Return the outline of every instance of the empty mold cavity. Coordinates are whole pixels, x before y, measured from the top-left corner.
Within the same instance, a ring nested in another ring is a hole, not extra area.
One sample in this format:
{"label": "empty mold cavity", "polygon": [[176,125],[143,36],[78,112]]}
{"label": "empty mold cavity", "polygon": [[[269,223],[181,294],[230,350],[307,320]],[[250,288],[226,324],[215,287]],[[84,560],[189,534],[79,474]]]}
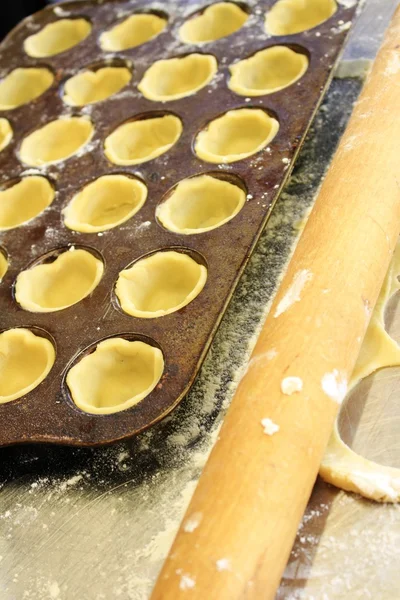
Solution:
{"label": "empty mold cavity", "polygon": [[8,262],[6,253],[0,247],[0,284],[2,280],[8,269]]}
{"label": "empty mold cavity", "polygon": [[239,186],[227,180],[207,175],[201,175],[181,181],[158,207],[156,213],[157,218],[165,228],[176,233],[189,235],[206,232],[221,226],[237,215],[244,205],[246,200],[246,192],[243,185]]}
{"label": "empty mold cavity", "polygon": [[9,402],[23,396],[38,386],[47,376],[55,361],[55,350],[53,344],[47,339],[38,335],[25,328],[16,328],[7,330],[0,334],[0,404]]}
{"label": "empty mold cavity", "polygon": [[119,165],[131,165],[140,164],[151,160],[167,152],[178,140],[181,135],[183,127],[180,119],[174,115],[170,114],[165,114],[161,116],[140,117],[135,120],[126,122],[118,127],[106,138],[104,146],[105,150],[105,154],[112,163]]}
{"label": "empty mold cavity", "polygon": [[248,14],[239,6],[231,2],[219,2],[208,7],[199,15],[193,17],[183,24],[179,31],[179,37],[183,42],[193,44],[202,43],[214,41],[227,36],[235,32],[241,28],[248,19]]}
{"label": "empty mold cavity", "polygon": [[217,61],[214,56],[195,53],[184,56],[155,62],[146,72],[138,87],[138,88],[146,98],[155,101],[169,101],[178,99],[195,93],[204,87],[212,80],[218,69]]}
{"label": "empty mold cavity", "polygon": [[62,118],[52,121],[41,128],[36,130],[29,135],[22,141],[19,152],[21,160],[28,165],[38,167],[64,160],[72,156],[77,152],[91,139],[94,129],[90,120],[82,117],[72,117],[68,118]]}
{"label": "empty mold cavity", "polygon": [[53,56],[70,49],[84,40],[91,33],[91,25],[86,19],[80,18],[75,19],[62,19],[54,22],[47,25],[37,33],[27,38],[24,43],[24,49],[27,54],[32,57],[40,58]]}
{"label": "empty mold cavity", "polygon": [[55,196],[55,192],[52,186],[45,177],[33,175],[10,181],[0,191],[0,231],[15,228],[29,221],[37,216],[51,204]]}
{"label": "empty mold cavity", "polygon": [[120,174],[112,174],[103,176],[83,187],[72,199],[63,212],[65,225],[70,229],[85,233],[94,233],[104,231],[116,227],[131,218],[143,205],[147,196],[147,188],[145,184],[136,178]]}
{"label": "empty mold cavity", "polygon": [[8,120],[4,118],[0,118],[0,151],[2,151],[10,142],[13,136],[13,131],[10,124]]}
{"label": "empty mold cavity", "polygon": [[100,45],[103,50],[113,52],[126,50],[140,45],[152,39],[163,31],[167,24],[167,18],[151,13],[143,13],[141,14],[133,14],[109,30],[101,34],[99,41]]}
{"label": "empty mold cavity", "polygon": [[274,93],[291,85],[302,77],[308,68],[308,59],[305,54],[297,52],[285,46],[274,46],[260,51],[252,56],[241,61],[235,64],[230,67],[231,77],[228,85],[231,90],[240,95],[245,96],[257,96]]}
{"label": "empty mold cavity", "polygon": [[92,353],[86,355],[73,366],[67,374],[66,380],[73,402],[84,412],[95,414],[109,414],[122,411],[134,406],[151,393],[160,380],[164,369],[164,361],[162,351],[158,348],[139,340],[130,341],[121,337],[114,337],[100,342]]}
{"label": "empty mold cavity", "polygon": [[266,32],[271,35],[289,35],[299,33],[313,28],[330,18],[337,11],[337,6],[335,0],[278,0],[272,7],[266,16],[265,25]]}
{"label": "empty mold cavity", "polygon": [[60,252],[59,250],[47,256],[38,264],[20,273],[17,278],[15,286],[15,298],[22,308],[31,312],[52,312],[65,309],[77,303],[92,293],[102,277],[104,269],[103,262],[85,249],[76,249],[72,248]]}
{"label": "empty mold cavity", "polygon": [[132,77],[131,71],[127,67],[109,66],[105,66],[95,70],[88,69],[79,73],[66,81],[64,88],[64,94],[63,98],[66,103],[75,106],[82,106],[104,100],[117,93],[128,84]]}
{"label": "empty mold cavity", "polygon": [[54,80],[54,75],[48,68],[31,68],[17,68],[10,72],[0,83],[0,110],[7,110],[16,108],[29,102],[41,96],[52,84]]}
{"label": "empty mold cavity", "polygon": [[263,109],[249,109],[235,109],[228,112],[210,122],[207,127],[198,134],[195,143],[195,152],[199,158],[211,163],[231,163],[249,157],[267,146],[279,131],[279,124],[277,120],[268,115]]}
{"label": "empty mold cavity", "polygon": [[197,297],[204,287],[207,277],[207,268],[185,253],[169,250],[167,251],[159,251],[137,261],[130,267],[120,272],[115,288],[115,292],[123,311],[132,316],[142,318],[153,318],[165,316],[184,307]]}

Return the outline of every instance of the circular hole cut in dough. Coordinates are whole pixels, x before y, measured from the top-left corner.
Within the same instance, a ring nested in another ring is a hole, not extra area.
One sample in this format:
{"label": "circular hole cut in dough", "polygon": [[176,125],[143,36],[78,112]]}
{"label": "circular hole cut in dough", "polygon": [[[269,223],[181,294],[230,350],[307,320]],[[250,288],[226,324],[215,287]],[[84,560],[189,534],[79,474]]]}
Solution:
{"label": "circular hole cut in dough", "polygon": [[335,0],[278,0],[272,7],[266,16],[265,25],[266,32],[270,35],[289,35],[299,33],[314,28],[330,18],[337,11],[337,5]]}
{"label": "circular hole cut in dough", "polygon": [[260,51],[250,57],[238,62],[230,67],[231,76],[228,86],[233,92],[243,96],[259,96],[273,93],[283,89],[291,85],[300,79],[304,74],[308,67],[308,59],[306,55],[295,51],[285,46],[274,46]]}
{"label": "circular hole cut in dough", "polygon": [[229,111],[210,122],[197,136],[194,147],[196,155],[203,160],[212,163],[230,163],[244,159],[256,153],[266,147],[276,135],[279,129],[279,124],[277,120],[269,115],[262,109],[243,108]]}
{"label": "circular hole cut in dough", "polygon": [[92,123],[87,118],[81,117],[71,117],[69,118],[61,118],[50,122],[41,128],[34,131],[25,138],[21,144],[19,154],[22,162],[30,166],[38,167],[59,162],[72,156],[78,152],[92,137],[94,130]]}
{"label": "circular hole cut in dough", "polygon": [[52,312],[65,309],[77,303],[92,293],[98,284],[104,272],[103,262],[86,250],[80,249],[68,249],[57,255],[53,262],[38,264],[20,273],[17,278],[15,286],[15,298],[23,309],[32,312]]}
{"label": "circular hole cut in dough", "polygon": [[13,136],[13,131],[10,124],[8,120],[4,118],[0,118],[0,152],[9,144]]}
{"label": "circular hole cut in dough", "polygon": [[151,160],[165,153],[177,142],[181,135],[183,129],[181,120],[173,114],[167,114],[162,116],[152,116],[148,118],[139,118],[135,120],[124,123],[118,127],[106,138],[104,146],[106,157],[113,163],[119,165],[131,165],[140,164]]}
{"label": "circular hole cut in dough", "polygon": [[45,177],[33,175],[24,177],[18,180],[11,180],[0,192],[0,231],[11,229],[26,223],[37,216],[51,204],[55,196],[55,192],[53,187]]}
{"label": "circular hole cut in dough", "polygon": [[35,334],[27,328],[16,328],[0,332],[0,355],[1,359],[0,380],[0,405],[20,398],[38,386],[46,377],[50,371],[55,361],[55,350],[53,344],[47,339]]}
{"label": "circular hole cut in dough", "polygon": [[125,67],[103,67],[96,70],[86,70],[72,77],[66,81],[64,88],[64,94],[63,98],[66,103],[73,106],[82,106],[104,100],[119,92],[124,87],[128,84],[132,77],[130,70]]}
{"label": "circular hole cut in dough", "polygon": [[218,69],[217,61],[214,56],[194,53],[186,56],[157,61],[146,71],[138,87],[142,94],[149,100],[162,102],[176,100],[194,94],[198,91],[206,86],[214,77]]}
{"label": "circular hole cut in dough", "polygon": [[141,341],[131,341],[117,337],[107,339],[97,344],[95,351],[85,356],[71,368],[66,377],[66,382],[73,401],[84,412],[95,414],[110,414],[122,411],[134,406],[151,393],[160,380],[164,369],[164,361],[162,351],[158,348]]}
{"label": "circular hole cut in dough", "polygon": [[157,36],[163,31],[167,24],[167,19],[156,14],[148,13],[136,14],[130,16],[109,30],[101,34],[99,41],[102,50],[116,52],[125,50],[136,47],[145,43]]}
{"label": "circular hole cut in dough", "polygon": [[8,269],[8,261],[7,256],[4,250],[0,248],[0,284]]}
{"label": "circular hole cut in dough", "polygon": [[27,103],[39,97],[53,84],[54,76],[50,70],[44,67],[35,68],[17,68],[12,71],[4,78],[0,81],[0,110],[7,110],[14,109]]}
{"label": "circular hole cut in dough", "polygon": [[200,175],[182,181],[175,187],[170,195],[157,207],[156,215],[161,224],[167,229],[176,233],[188,235],[206,232],[222,226],[236,216],[245,204],[246,198],[246,193],[243,188],[226,180],[208,175]]}
{"label": "circular hole cut in dough", "polygon": [[86,19],[80,18],[75,19],[62,19],[54,22],[47,25],[36,34],[29,36],[24,42],[24,50],[29,56],[37,58],[50,57],[59,54],[72,48],[84,40],[91,32],[91,24]]}
{"label": "circular hole cut in dough", "polygon": [[123,311],[132,316],[142,318],[155,318],[165,316],[182,308],[187,305],[199,295],[205,284],[207,277],[207,270],[205,266],[197,262],[186,253],[169,250],[157,252],[139,260],[130,267],[120,272],[115,288],[115,292]]}
{"label": "circular hole cut in dough", "polygon": [[65,225],[70,229],[84,233],[97,233],[116,227],[129,219],[138,212],[143,205],[147,197],[147,188],[145,184],[136,178],[120,174],[113,174],[100,177],[82,188],[72,199],[63,212]]}
{"label": "circular hole cut in dough", "polygon": [[244,25],[248,18],[248,14],[237,5],[231,2],[219,2],[206,8],[200,15],[192,17],[180,27],[179,36],[183,42],[191,44],[197,44],[215,41],[231,34],[237,31]]}

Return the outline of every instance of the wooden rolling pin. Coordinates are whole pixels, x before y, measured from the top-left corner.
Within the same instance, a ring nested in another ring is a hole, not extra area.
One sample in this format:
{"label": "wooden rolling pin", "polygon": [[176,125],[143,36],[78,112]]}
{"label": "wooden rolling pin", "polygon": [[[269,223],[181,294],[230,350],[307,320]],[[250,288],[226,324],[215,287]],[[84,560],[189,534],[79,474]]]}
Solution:
{"label": "wooden rolling pin", "polygon": [[[151,596],[152,600],[230,600],[245,599],[268,600],[274,598],[295,537],[297,528],[307,504],[331,430],[353,368],[400,231],[400,12],[398,8],[347,128],[254,350],[247,371],[238,388],[224,421],[219,438],[210,456],[171,550]],[[280,429],[273,433],[275,423]]]}

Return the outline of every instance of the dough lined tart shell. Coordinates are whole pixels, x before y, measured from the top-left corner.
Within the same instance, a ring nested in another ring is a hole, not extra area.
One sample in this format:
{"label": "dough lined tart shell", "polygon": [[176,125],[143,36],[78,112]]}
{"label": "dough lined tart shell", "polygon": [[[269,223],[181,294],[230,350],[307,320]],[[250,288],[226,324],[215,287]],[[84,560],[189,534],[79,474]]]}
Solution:
{"label": "dough lined tart shell", "polygon": [[90,33],[92,28],[90,23],[85,19],[80,18],[78,19],[61,19],[47,25],[37,33],[27,38],[24,43],[24,50],[29,56],[38,58],[49,57],[56,55],[72,48],[84,40]]}
{"label": "dough lined tart shell", "polygon": [[104,100],[119,92],[124,87],[128,84],[132,77],[130,70],[125,67],[104,67],[95,71],[89,70],[81,72],[67,80],[64,87],[64,101],[73,106],[83,106]]}
{"label": "dough lined tart shell", "polygon": [[337,11],[337,5],[335,0],[278,0],[272,7],[266,15],[265,26],[266,32],[271,35],[289,35],[299,33],[314,28],[329,19]]}
{"label": "dough lined tart shell", "polygon": [[54,81],[54,75],[46,68],[35,68],[16,68],[0,81],[0,110],[8,110],[17,108],[41,96],[46,90],[50,88]]}
{"label": "dough lined tart shell", "polygon": [[50,205],[54,199],[55,195],[55,191],[47,179],[41,176],[27,176],[0,191],[0,231],[11,229],[24,224],[36,217]]}
{"label": "dough lined tart shell", "polygon": [[161,33],[167,24],[167,19],[161,17],[157,15],[148,13],[150,14],[135,14],[130,16],[109,30],[101,34],[99,41],[102,49],[108,51],[122,51],[139,46],[149,41]]}
{"label": "dough lined tart shell", "polygon": [[218,2],[206,8],[202,14],[192,17],[180,27],[179,36],[183,42],[197,44],[215,41],[232,34],[237,31],[244,25],[248,18],[248,14],[237,5],[232,2]]}

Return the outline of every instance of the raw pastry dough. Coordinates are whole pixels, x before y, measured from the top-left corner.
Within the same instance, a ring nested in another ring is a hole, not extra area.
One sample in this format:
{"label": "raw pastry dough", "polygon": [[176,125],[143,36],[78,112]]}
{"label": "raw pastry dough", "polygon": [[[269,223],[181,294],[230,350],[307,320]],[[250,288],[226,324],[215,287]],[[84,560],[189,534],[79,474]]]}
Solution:
{"label": "raw pastry dough", "polygon": [[265,148],[278,132],[279,124],[275,118],[269,116],[263,109],[235,109],[228,112],[210,122],[206,128],[198,134],[195,144],[195,151],[198,157],[208,162],[215,163],[231,163],[248,157]]}
{"label": "raw pastry dough", "polygon": [[116,52],[126,50],[140,45],[150,40],[162,32],[166,26],[167,20],[154,14],[134,14],[129,17],[109,30],[101,34],[99,42],[102,49],[108,51]]}
{"label": "raw pastry dough", "polygon": [[0,110],[7,110],[16,108],[37,98],[43,94],[52,84],[54,80],[54,75],[46,68],[16,68],[7,75],[0,83]]}
{"label": "raw pastry dough", "polygon": [[0,250],[0,284],[2,280],[8,269],[8,263],[6,255],[5,255],[1,249]]}
{"label": "raw pastry dough", "polygon": [[182,308],[195,299],[204,287],[207,277],[207,268],[198,263],[186,254],[174,251],[160,251],[136,262],[129,268],[120,272],[116,285],[115,291],[124,312],[136,317],[145,318],[154,318],[164,316]]}
{"label": "raw pastry dough", "polygon": [[10,229],[18,226],[29,221],[38,215],[50,205],[54,199],[55,193],[53,188],[47,179],[41,176],[28,176],[7,187],[3,188],[0,192],[0,231]]}
{"label": "raw pastry dough", "polygon": [[313,28],[327,20],[336,12],[337,8],[335,0],[278,0],[273,6],[266,16],[265,25],[266,32],[271,35],[289,35],[305,31]]}
{"label": "raw pastry dough", "polygon": [[112,163],[120,165],[132,165],[144,163],[155,158],[168,151],[178,140],[182,132],[182,124],[179,118],[173,115],[166,115],[159,117],[144,118],[122,124],[107,137],[104,144],[105,154]]}
{"label": "raw pastry dough", "polygon": [[63,212],[65,225],[70,229],[85,233],[92,233],[104,231],[115,227],[130,219],[143,205],[147,196],[147,187],[139,179],[123,175],[116,174],[103,176],[85,186],[79,193],[75,195]]}
{"label": "raw pastry dough", "polygon": [[76,19],[62,19],[49,24],[37,33],[27,38],[24,43],[24,50],[30,56],[38,58],[53,56],[70,49],[78,44],[86,38],[91,33],[91,24],[86,20],[82,18]]}
{"label": "raw pastry dough", "polygon": [[[343,489],[359,493],[368,498],[382,502],[400,502],[400,469],[384,466],[363,457],[348,447],[340,437],[337,420],[320,468],[320,474],[323,479],[334,485]],[[398,245],[387,276],[371,319],[350,384],[350,389],[354,388],[360,380],[366,377],[375,371],[386,367],[400,365],[400,348],[387,333],[384,328],[384,316],[385,306],[388,300],[400,287],[397,277],[400,272],[400,245]]]}
{"label": "raw pastry dough", "polygon": [[2,151],[10,142],[13,136],[13,132],[10,124],[8,120],[4,118],[0,118],[0,151]]}
{"label": "raw pastry dough", "polygon": [[38,386],[47,376],[55,361],[55,351],[52,343],[48,340],[35,334],[28,329],[17,328],[8,330],[0,334],[0,404],[9,402],[23,396]]}
{"label": "raw pastry dough", "polygon": [[214,56],[194,53],[181,57],[164,60],[160,60],[154,63],[146,72],[138,87],[144,96],[151,100],[164,102],[178,99],[195,93],[204,87],[212,80],[218,69],[217,61]]}
{"label": "raw pastry dough", "polygon": [[92,137],[94,130],[90,120],[83,117],[72,117],[70,118],[60,118],[50,122],[41,128],[36,130],[25,138],[22,142],[20,149],[20,157],[22,161],[28,165],[37,167],[65,160],[73,155],[87,143]]}
{"label": "raw pastry dough", "polygon": [[157,207],[156,216],[165,228],[176,233],[189,235],[206,232],[221,226],[237,215],[244,205],[246,200],[246,193],[242,188],[227,181],[207,175],[202,175],[183,180],[175,187],[171,195]]}
{"label": "raw pastry dough", "polygon": [[132,76],[130,70],[125,67],[104,67],[95,71],[89,70],[81,72],[67,80],[64,89],[64,101],[69,104],[75,106],[83,106],[92,103],[101,101],[119,92],[124,86],[128,84]]}
{"label": "raw pastry dough", "polygon": [[101,342],[97,346],[95,351],[81,359],[69,372],[66,379],[73,401],[83,411],[95,414],[111,414],[130,408],[149,395],[159,382],[164,369],[164,362],[161,350],[140,341],[129,341],[122,338],[112,338]]}
{"label": "raw pastry dough", "polygon": [[15,288],[15,298],[22,308],[31,312],[52,312],[64,309],[77,303],[91,293],[98,284],[103,274],[104,268],[103,263],[89,252],[81,249],[67,250],[61,254],[51,263],[40,264],[20,273],[17,278]]}
{"label": "raw pastry dough", "polygon": [[179,35],[181,40],[186,43],[201,43],[214,41],[227,36],[235,32],[241,28],[248,19],[248,14],[235,4],[231,2],[219,2],[206,8],[202,14],[192,18],[182,25],[179,31]]}
{"label": "raw pastry dough", "polygon": [[231,77],[228,86],[231,90],[240,95],[245,96],[258,96],[272,93],[283,89],[293,84],[303,76],[308,67],[308,60],[306,56],[285,46],[274,46],[260,51],[248,58],[236,63],[230,67]]}

